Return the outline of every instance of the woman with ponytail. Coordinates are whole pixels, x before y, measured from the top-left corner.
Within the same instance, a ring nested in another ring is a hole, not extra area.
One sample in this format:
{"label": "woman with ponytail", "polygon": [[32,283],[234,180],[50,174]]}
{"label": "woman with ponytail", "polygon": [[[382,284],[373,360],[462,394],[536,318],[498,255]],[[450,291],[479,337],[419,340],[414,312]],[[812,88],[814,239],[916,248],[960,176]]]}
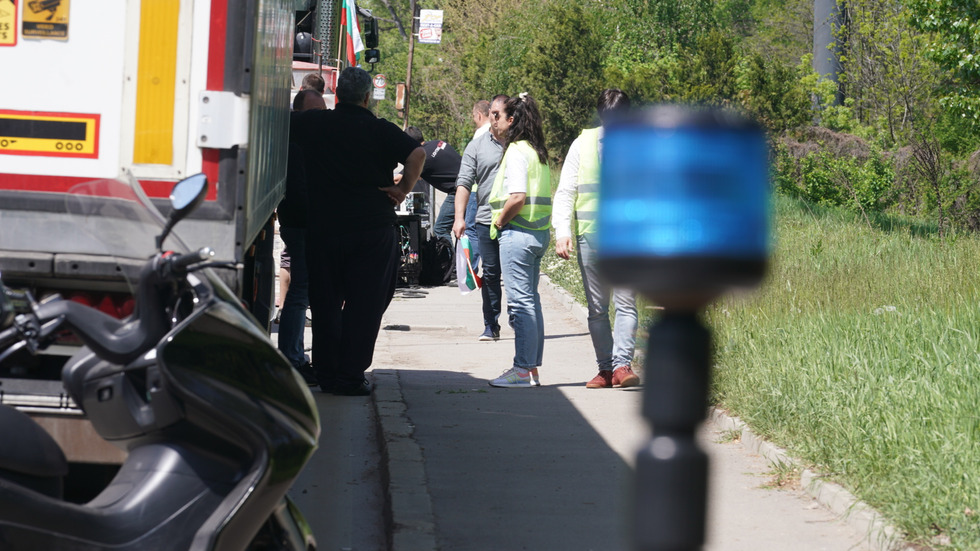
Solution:
{"label": "woman with ponytail", "polygon": [[505,138],[505,151],[500,163],[490,196],[492,215],[491,237],[498,239],[502,272],[506,287],[509,321],[515,333],[515,354],[512,367],[490,382],[491,386],[506,388],[528,388],[539,385],[538,368],[543,362],[544,327],[541,303],[538,287],[541,261],[550,241],[551,192],[550,173],[542,128],[542,120],[536,101],[525,92],[507,101],[496,123]]}

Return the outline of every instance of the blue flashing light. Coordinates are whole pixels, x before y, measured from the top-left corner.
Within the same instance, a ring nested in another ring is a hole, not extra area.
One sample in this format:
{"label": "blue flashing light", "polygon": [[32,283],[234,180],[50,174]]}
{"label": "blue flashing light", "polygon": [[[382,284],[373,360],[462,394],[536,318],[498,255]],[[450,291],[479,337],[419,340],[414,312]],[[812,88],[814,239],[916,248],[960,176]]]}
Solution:
{"label": "blue flashing light", "polygon": [[664,258],[691,257],[746,259],[765,259],[769,253],[770,188],[767,139],[762,129],[754,125],[729,126],[700,124],[670,126],[644,125],[642,121],[611,125],[606,130],[603,145],[598,226],[598,255],[606,259],[648,257]]}

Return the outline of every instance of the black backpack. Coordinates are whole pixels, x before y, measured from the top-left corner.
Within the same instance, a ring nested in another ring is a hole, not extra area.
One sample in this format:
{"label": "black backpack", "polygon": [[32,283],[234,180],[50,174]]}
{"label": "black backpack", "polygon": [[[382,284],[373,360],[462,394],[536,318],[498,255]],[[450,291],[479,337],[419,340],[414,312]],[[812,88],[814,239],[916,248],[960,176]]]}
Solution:
{"label": "black backpack", "polygon": [[419,284],[433,286],[446,284],[453,280],[455,269],[455,253],[453,244],[446,238],[439,238],[432,236],[423,244],[420,256],[421,270],[419,277]]}

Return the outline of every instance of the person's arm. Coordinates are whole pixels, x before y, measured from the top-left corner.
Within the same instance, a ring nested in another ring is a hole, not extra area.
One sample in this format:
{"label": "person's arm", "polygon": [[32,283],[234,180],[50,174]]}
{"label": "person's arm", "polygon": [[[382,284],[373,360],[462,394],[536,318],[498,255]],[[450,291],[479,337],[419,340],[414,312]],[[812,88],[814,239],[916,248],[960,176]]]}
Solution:
{"label": "person's arm", "polygon": [[502,210],[495,223],[499,231],[517,215],[523,207],[526,199],[526,192],[516,192],[510,194]]}
{"label": "person's arm", "polygon": [[467,146],[464,151],[456,181],[455,218],[453,229],[453,234],[459,239],[466,230],[465,215],[466,208],[472,188],[475,182],[477,170],[476,153],[475,154],[477,140],[473,140]]}
{"label": "person's arm", "polygon": [[461,238],[466,229],[465,214],[470,195],[470,190],[464,186],[457,186],[457,190],[454,204],[455,210],[455,218],[452,232],[457,239]]}
{"label": "person's arm", "polygon": [[391,199],[394,205],[400,204],[411,191],[416,181],[418,180],[424,165],[426,155],[423,147],[416,147],[409,155],[404,162],[403,176],[398,184],[381,188]]}
{"label": "person's arm", "polygon": [[559,185],[555,194],[551,222],[555,230],[555,237],[556,241],[555,252],[560,258],[569,259],[573,245],[571,225],[572,214],[574,210],[574,205],[577,194],[579,165],[579,140],[577,137],[572,143],[568,151],[561,171]]}

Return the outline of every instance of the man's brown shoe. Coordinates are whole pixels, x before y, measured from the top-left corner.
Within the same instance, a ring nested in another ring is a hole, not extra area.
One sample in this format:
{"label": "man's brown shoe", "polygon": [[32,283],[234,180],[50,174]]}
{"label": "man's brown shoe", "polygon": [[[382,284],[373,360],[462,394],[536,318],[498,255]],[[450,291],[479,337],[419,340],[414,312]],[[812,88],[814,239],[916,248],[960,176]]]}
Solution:
{"label": "man's brown shoe", "polygon": [[629,365],[625,365],[617,368],[612,372],[611,382],[613,387],[618,388],[632,387],[639,385],[640,379],[633,371]]}
{"label": "man's brown shoe", "polygon": [[613,372],[608,370],[600,370],[596,376],[586,384],[586,388],[594,389],[597,388],[612,388],[613,384]]}

